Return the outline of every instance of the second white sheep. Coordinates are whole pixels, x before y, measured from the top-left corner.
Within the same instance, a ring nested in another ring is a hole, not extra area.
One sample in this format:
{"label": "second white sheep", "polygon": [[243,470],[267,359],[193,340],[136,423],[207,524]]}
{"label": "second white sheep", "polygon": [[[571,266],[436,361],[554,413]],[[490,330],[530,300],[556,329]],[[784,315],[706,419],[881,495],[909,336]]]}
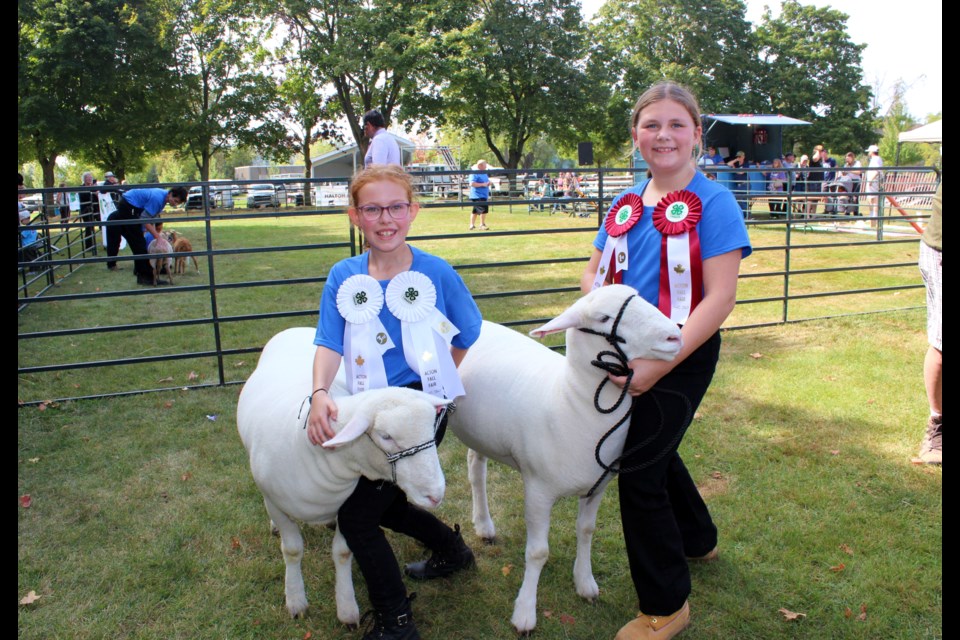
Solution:
{"label": "second white sheep", "polygon": [[[592,291],[550,322],[530,333],[539,337],[566,329],[566,357],[531,339],[503,326],[485,322],[478,342],[474,344],[459,368],[466,391],[448,425],[468,447],[468,469],[473,492],[473,521],[477,535],[489,541],[496,536],[486,497],[486,459],[491,458],[520,471],[523,478],[527,535],[524,579],[513,610],[512,625],[523,634],[536,626],[536,594],[539,577],[548,556],[548,533],[552,506],[559,497],[579,496],[576,559],[573,572],[577,594],[592,601],[600,592],[592,573],[590,547],[601,496],[610,476],[605,476],[590,497],[586,496],[605,473],[594,457],[599,439],[631,410],[628,396],[614,412],[602,414],[594,408],[594,395],[608,373],[590,363],[603,351],[617,352],[616,343],[627,361],[637,358],[672,360],[681,348],[680,329],[627,285],[612,285]],[[609,463],[622,453],[628,426],[627,422],[604,442],[600,457]],[[616,406],[621,390],[612,384],[604,385],[598,396],[601,408]]]}

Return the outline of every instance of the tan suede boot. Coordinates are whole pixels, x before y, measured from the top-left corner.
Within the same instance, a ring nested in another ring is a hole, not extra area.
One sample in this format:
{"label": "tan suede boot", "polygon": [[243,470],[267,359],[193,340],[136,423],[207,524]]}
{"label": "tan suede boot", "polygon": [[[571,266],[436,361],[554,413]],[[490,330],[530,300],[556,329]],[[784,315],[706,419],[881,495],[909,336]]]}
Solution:
{"label": "tan suede boot", "polygon": [[632,621],[623,626],[617,634],[615,640],[669,640],[683,631],[690,624],[689,603],[685,602],[680,610],[668,616],[651,616],[641,613]]}
{"label": "tan suede boot", "polygon": [[913,464],[927,464],[942,465],[942,415],[940,416],[931,416],[927,425],[924,438],[921,444],[918,456],[912,459]]}

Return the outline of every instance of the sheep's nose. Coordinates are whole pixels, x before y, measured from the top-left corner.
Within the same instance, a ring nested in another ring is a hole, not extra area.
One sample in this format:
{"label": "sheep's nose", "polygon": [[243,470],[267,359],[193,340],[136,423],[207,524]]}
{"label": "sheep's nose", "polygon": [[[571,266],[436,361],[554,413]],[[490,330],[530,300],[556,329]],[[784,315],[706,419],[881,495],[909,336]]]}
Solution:
{"label": "sheep's nose", "polygon": [[432,507],[435,507],[439,505],[442,500],[442,497],[440,498],[435,497],[431,495],[427,495],[426,497],[427,499],[430,503]]}

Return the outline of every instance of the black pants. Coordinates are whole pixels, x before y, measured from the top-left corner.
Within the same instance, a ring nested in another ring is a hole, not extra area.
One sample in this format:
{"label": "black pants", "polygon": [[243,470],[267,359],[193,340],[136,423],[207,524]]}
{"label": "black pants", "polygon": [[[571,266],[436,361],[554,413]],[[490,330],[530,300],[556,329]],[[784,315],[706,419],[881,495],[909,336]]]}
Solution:
{"label": "black pants", "polygon": [[[82,233],[84,240],[84,246],[86,251],[96,251],[96,228],[92,225],[83,228]],[[90,223],[96,222],[99,218],[98,212],[94,210],[92,205],[86,205],[81,207],[79,218],[81,222]]]}
{"label": "black pants", "polygon": [[[122,197],[117,206],[117,211],[110,216],[110,222],[125,220],[130,224],[116,225],[107,225],[107,257],[114,257],[118,255],[122,236],[127,242],[134,255],[147,255],[147,246],[142,227],[142,220],[140,216],[140,210],[134,207]],[[152,278],[154,275],[148,258],[134,260],[134,271],[138,278]],[[106,266],[111,267],[116,266],[116,261],[108,261]]]}
{"label": "black pants", "polygon": [[695,485],[677,452],[680,441],[712,378],[719,355],[720,339],[719,331],[648,392],[636,398],[624,450],[643,442],[647,443],[624,462],[624,468],[640,465],[642,469],[619,475],[620,508],[627,553],[641,612],[650,615],[668,615],[680,609],[690,593],[691,583],[686,557],[705,555],[717,545],[717,530]]}
{"label": "black pants", "polygon": [[[338,525],[352,552],[366,583],[371,604],[374,609],[383,612],[395,610],[406,601],[406,590],[397,560],[381,526],[416,539],[433,551],[444,549],[455,541],[455,532],[431,513],[408,502],[405,493],[394,483],[361,477],[356,489],[338,511]],[[445,414],[437,430],[437,445],[442,440],[446,426]]]}

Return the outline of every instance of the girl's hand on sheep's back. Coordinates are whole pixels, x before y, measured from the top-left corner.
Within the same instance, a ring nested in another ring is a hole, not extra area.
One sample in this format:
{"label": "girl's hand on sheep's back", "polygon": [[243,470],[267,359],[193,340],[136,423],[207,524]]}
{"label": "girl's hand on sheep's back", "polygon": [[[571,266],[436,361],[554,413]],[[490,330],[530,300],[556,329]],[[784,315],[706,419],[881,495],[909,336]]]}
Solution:
{"label": "girl's hand on sheep's back", "polygon": [[308,417],[307,434],[310,441],[314,446],[322,444],[336,435],[329,422],[337,420],[338,408],[333,399],[325,391],[314,395],[311,400],[310,413]]}
{"label": "girl's hand on sheep's back", "polygon": [[[628,362],[633,374],[628,390],[629,396],[638,396],[649,390],[667,373],[673,368],[672,363],[660,360],[640,359],[635,359]],[[608,378],[622,389],[627,382],[627,377],[608,374]]]}

